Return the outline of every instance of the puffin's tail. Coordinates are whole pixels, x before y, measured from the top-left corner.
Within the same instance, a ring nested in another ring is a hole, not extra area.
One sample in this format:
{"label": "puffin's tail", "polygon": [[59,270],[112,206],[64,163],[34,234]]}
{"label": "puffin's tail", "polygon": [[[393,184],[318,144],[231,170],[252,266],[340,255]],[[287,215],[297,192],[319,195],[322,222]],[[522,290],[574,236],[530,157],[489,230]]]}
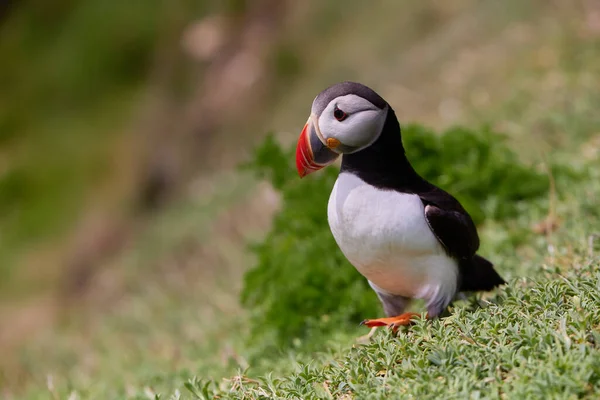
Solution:
{"label": "puffin's tail", "polygon": [[500,285],[506,284],[506,282],[495,270],[492,263],[486,259],[478,255],[474,255],[472,259],[463,266],[461,276],[461,285],[460,290],[461,292],[484,291],[489,291]]}

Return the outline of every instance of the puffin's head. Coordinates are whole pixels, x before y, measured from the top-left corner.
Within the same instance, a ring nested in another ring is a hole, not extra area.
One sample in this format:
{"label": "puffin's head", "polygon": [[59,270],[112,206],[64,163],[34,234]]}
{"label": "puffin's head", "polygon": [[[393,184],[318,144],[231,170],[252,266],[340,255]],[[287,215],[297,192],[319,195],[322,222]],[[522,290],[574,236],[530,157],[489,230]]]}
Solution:
{"label": "puffin's head", "polygon": [[299,138],[296,151],[296,164],[299,175],[303,177],[328,165],[335,161],[339,155],[358,152],[374,143],[381,133],[388,113],[388,104],[376,93],[371,89],[361,84],[352,82],[342,82],[326,89],[315,98],[312,105],[311,114]]}

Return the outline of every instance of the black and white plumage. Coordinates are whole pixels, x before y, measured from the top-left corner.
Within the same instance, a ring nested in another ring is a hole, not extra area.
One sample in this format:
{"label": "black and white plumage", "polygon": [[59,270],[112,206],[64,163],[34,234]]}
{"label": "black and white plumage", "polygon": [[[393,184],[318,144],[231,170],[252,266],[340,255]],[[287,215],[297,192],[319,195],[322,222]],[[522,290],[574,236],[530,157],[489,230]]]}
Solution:
{"label": "black and white plumage", "polygon": [[412,298],[425,300],[429,317],[438,317],[459,292],[486,291],[505,283],[494,269],[492,263],[475,253],[479,248],[479,237],[471,217],[454,197],[420,177],[408,161],[402,143],[400,127],[394,111],[387,102],[371,89],[361,84],[344,81],[321,92],[313,102],[311,115],[298,141],[297,164],[299,174],[303,176],[326,166],[342,155],[341,171],[331,194],[328,206],[328,221],[335,240],[346,257],[369,282],[381,301],[386,315],[390,317],[401,315]]}

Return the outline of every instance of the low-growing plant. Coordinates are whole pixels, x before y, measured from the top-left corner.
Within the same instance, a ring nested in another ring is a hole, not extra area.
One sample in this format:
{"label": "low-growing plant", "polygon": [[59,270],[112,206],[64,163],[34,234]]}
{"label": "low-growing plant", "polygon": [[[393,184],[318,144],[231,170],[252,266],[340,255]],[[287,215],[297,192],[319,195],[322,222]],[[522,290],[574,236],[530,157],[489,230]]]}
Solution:
{"label": "low-growing plant", "polygon": [[367,345],[356,346],[318,362],[302,362],[291,374],[258,376],[251,379],[241,375],[220,387],[213,381],[191,380],[185,387],[199,398],[246,399],[278,398],[358,398],[381,399],[396,398],[447,399],[485,398],[568,399],[596,399],[600,390],[600,334],[596,327],[600,319],[598,307],[600,278],[598,259],[584,258],[585,262],[576,269],[572,268],[564,277],[547,280],[523,279],[512,281],[498,298],[498,303],[488,303],[475,309],[458,308],[455,315],[444,320],[428,321],[421,320],[392,339],[390,331],[380,330]]}
{"label": "low-growing plant", "polygon": [[[379,302],[365,280],[349,263],[338,248],[329,230],[326,213],[328,197],[338,174],[338,167],[330,167],[303,180],[299,179],[294,167],[294,148],[284,149],[270,135],[256,151],[251,167],[259,177],[268,179],[282,197],[282,208],[274,219],[272,229],[263,241],[252,248],[258,259],[256,266],[246,273],[242,298],[243,304],[253,311],[253,335],[264,335],[273,329],[279,345],[285,345],[315,329],[326,330],[336,326],[351,324],[355,326],[364,318],[381,313]],[[462,127],[454,127],[440,135],[432,130],[419,125],[407,125],[402,133],[407,155],[415,168],[422,176],[456,196],[479,224],[487,218],[505,220],[516,215],[522,202],[541,196],[548,196],[548,178],[546,174],[521,163],[514,152],[509,149],[503,136],[486,128],[478,131]]]}

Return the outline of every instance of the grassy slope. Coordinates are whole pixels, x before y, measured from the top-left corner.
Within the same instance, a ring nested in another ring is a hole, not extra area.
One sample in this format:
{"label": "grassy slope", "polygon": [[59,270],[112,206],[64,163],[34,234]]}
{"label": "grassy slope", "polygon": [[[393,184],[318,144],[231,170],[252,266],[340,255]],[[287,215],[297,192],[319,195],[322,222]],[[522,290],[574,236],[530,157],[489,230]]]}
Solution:
{"label": "grassy slope", "polygon": [[[593,343],[600,322],[597,308],[598,272],[598,244],[588,239],[599,224],[593,201],[600,193],[600,187],[585,188],[583,183],[560,182],[558,212],[565,222],[557,233],[515,250],[501,245],[506,226],[487,226],[483,228],[484,251],[502,264],[512,278],[526,274],[537,281],[516,280],[496,298],[475,310],[468,304],[459,304],[454,315],[446,320],[420,325],[394,339],[382,331],[369,346],[349,349],[360,329],[332,338],[330,354],[311,355],[298,352],[253,364],[248,376],[240,375],[221,383],[220,396],[236,398],[287,397],[341,398],[343,393],[363,398],[370,394],[377,398],[386,393],[418,393],[424,389],[457,395],[477,385],[483,397],[498,397],[502,392],[544,389],[589,392],[598,384],[598,354]],[[217,203],[192,200],[156,222],[156,234],[140,239],[135,251],[116,263],[120,274],[128,274],[129,296],[115,299],[104,293],[105,316],[94,320],[83,317],[69,321],[55,333],[44,332],[17,355],[22,374],[8,378],[29,382],[24,398],[47,398],[49,389],[57,399],[76,392],[80,398],[149,398],[154,391],[192,396],[183,383],[193,376],[219,378],[233,375],[236,368],[245,368],[254,351],[243,346],[245,315],[235,305],[240,266],[249,264],[249,258],[230,251],[240,240],[221,240],[240,228],[235,218],[248,213],[244,200],[219,219],[211,239],[197,235],[193,225],[205,221],[206,215],[223,210],[236,196],[221,188]],[[375,82],[398,71],[395,82],[402,82],[412,90],[424,86],[423,104],[418,110],[403,99],[406,88],[388,87],[386,96],[420,121],[443,124],[455,121],[511,121],[508,131],[514,134],[516,146],[540,137],[566,144],[551,156],[575,162],[584,162],[578,147],[589,140],[597,121],[596,108],[598,75],[590,72],[599,69],[597,39],[581,36],[578,25],[568,25],[581,16],[578,10],[567,13],[561,29],[549,23],[525,23],[529,39],[512,41],[508,28],[473,45],[493,53],[522,55],[508,66],[499,66],[480,58],[461,60],[447,54],[439,69],[464,71],[463,82],[456,88],[436,76],[438,69],[429,65],[397,67],[400,60],[385,60],[375,74],[351,73],[354,78]],[[223,275],[160,267],[180,260],[204,260],[212,266],[230,267]],[[451,89],[462,105],[462,112],[447,120],[437,106]],[[543,205],[513,222],[514,226],[528,226],[546,216]],[[425,41],[411,49],[418,54],[437,53],[436,45]],[[254,235],[265,224],[250,220],[240,236]],[[477,78],[489,92],[487,100],[467,84]],[[158,273],[139,279],[142,264],[157,264]],[[298,83],[318,91],[314,77],[309,74]],[[294,110],[303,109],[310,94],[298,94]],[[437,40],[455,31],[455,24],[436,32]],[[538,63],[542,43],[552,55]],[[180,233],[166,239],[161,233],[182,226]],[[458,51],[470,46],[450,42],[449,47]],[[201,254],[186,254],[202,241]],[[274,116],[275,121],[286,120],[287,110]],[[564,59],[575,52],[577,60],[564,64]],[[536,155],[520,146],[526,156],[535,159]],[[272,378],[256,378],[273,370]],[[540,136],[522,135],[534,129]],[[466,41],[459,31],[455,42]],[[559,273],[579,279],[563,280]],[[104,280],[119,279],[108,273]],[[565,135],[565,128],[579,134]],[[558,384],[548,384],[556,376]],[[566,102],[575,99],[576,107]],[[306,117],[293,115],[299,121]]]}
{"label": "grassy slope", "polygon": [[[359,398],[386,398],[404,395],[419,398],[502,398],[505,394],[512,398],[596,398],[600,388],[600,242],[594,234],[600,220],[595,201],[600,194],[597,171],[593,171],[590,181],[569,185],[558,205],[558,212],[565,221],[560,229],[551,236],[523,246],[519,251],[530,256],[510,254],[514,249],[499,248],[503,226],[488,226],[483,231],[487,253],[494,253],[502,270],[515,270],[530,277],[512,279],[510,284],[493,297],[456,305],[450,317],[431,322],[419,321],[415,326],[400,331],[396,338],[386,331],[378,332],[371,343],[337,351],[332,355],[321,355],[316,361],[299,363],[292,374],[250,378],[241,375],[217,385],[209,384],[209,399],[217,392],[223,398],[339,398],[345,394]],[[530,215],[525,215],[513,224],[528,226],[532,221]],[[207,382],[193,381],[192,385],[199,394]]]}

